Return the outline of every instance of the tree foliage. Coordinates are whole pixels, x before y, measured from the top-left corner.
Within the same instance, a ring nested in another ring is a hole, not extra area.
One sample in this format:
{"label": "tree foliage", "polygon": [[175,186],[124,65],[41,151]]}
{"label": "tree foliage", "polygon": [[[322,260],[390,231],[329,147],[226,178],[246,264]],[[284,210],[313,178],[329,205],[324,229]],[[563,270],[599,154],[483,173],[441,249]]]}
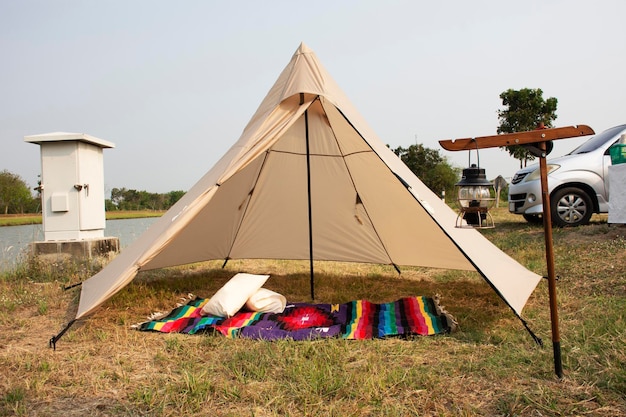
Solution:
{"label": "tree foliage", "polygon": [[18,175],[12,173],[7,170],[0,171],[0,209],[3,214],[21,214],[28,212],[37,207],[37,202],[32,195],[29,187],[25,181]]}
{"label": "tree foliage", "polygon": [[152,193],[145,191],[138,191],[133,189],[119,188],[113,188],[111,192],[111,199],[106,203],[107,210],[152,210],[159,211],[168,209],[184,195],[185,191],[172,191],[166,194]]}
{"label": "tree foliage", "polygon": [[[113,188],[111,192],[111,198],[104,201],[106,211],[121,210],[149,210],[160,211],[167,210],[181,198],[185,193],[185,191],[177,190],[162,194],[156,193],[150,193],[146,191],[129,190],[125,188]],[[0,171],[0,214],[13,214],[36,213],[41,210],[41,196],[33,196],[30,187],[19,175],[12,173],[6,170]]]}
{"label": "tree foliage", "polygon": [[[497,113],[500,123],[496,133],[512,133],[532,130],[541,125],[548,127],[552,127],[552,123],[557,117],[556,113],[558,101],[556,98],[543,99],[543,91],[540,89],[533,89],[526,88],[519,90],[510,89],[500,94],[504,108]],[[524,146],[516,145],[505,147],[511,156],[520,160],[520,167],[526,165],[527,161],[535,159],[534,155],[530,154]]]}
{"label": "tree foliage", "polygon": [[439,150],[434,150],[425,147],[421,144],[412,145],[407,148],[399,147],[392,150],[423,183],[431,190],[438,195],[445,190],[447,195],[451,195],[460,174],[460,169],[451,166],[444,157],[439,154]]}

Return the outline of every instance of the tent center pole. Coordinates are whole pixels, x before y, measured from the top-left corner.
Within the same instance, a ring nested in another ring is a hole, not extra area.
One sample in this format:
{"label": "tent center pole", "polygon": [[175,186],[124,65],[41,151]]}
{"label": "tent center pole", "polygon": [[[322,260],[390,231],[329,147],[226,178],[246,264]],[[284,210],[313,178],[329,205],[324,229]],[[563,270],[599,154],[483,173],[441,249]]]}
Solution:
{"label": "tent center pole", "polygon": [[310,270],[310,283],[311,299],[315,300],[314,291],[314,275],[313,252],[313,240],[312,217],[312,209],[311,186],[311,175],[310,158],[309,135],[308,110],[304,111],[305,129],[306,150],[307,172],[307,187],[308,205],[309,239],[309,248]]}

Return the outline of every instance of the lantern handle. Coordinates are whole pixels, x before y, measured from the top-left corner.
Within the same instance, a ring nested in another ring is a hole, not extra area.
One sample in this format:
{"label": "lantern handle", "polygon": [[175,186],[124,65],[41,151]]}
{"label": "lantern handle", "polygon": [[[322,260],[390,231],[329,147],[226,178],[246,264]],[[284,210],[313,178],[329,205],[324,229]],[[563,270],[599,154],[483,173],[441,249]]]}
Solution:
{"label": "lantern handle", "polygon": [[[476,142],[476,138],[471,138],[470,141],[474,143],[476,145],[477,161],[477,168],[480,168],[479,151],[479,146],[477,140]],[[468,167],[471,167],[471,149],[468,149]]]}

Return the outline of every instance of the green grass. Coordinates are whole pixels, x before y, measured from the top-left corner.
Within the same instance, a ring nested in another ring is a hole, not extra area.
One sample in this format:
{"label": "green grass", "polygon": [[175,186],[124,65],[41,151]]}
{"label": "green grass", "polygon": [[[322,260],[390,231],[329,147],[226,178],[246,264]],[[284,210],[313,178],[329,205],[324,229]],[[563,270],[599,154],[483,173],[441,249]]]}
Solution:
{"label": "green grass", "polygon": [[[35,224],[42,224],[42,218],[41,214],[25,214],[23,215],[0,215],[0,226],[11,226]],[[165,212],[161,211],[150,211],[147,210],[143,211],[112,211],[106,212],[106,220],[127,219],[137,218],[156,217],[160,216]]]}
{"label": "green grass", "polygon": [[19,225],[40,224],[42,223],[42,218],[41,214],[26,214],[24,215],[0,215],[0,226],[15,226]]}
{"label": "green grass", "polygon": [[[362,298],[377,302],[390,301],[406,295],[440,295],[444,306],[459,320],[459,331],[443,336],[360,341],[326,340],[309,342],[232,340],[216,335],[193,335],[146,333],[129,329],[154,311],[167,311],[189,293],[208,298],[237,271],[272,274],[265,286],[285,295],[290,301],[309,301],[308,262],[278,261],[230,261],[224,270],[218,261],[142,273],[87,320],[72,327],[58,343],[56,352],[46,347],[48,339],[70,319],[76,308],[79,289],[63,291],[62,286],[85,279],[95,272],[93,265],[25,263],[0,277],[0,416],[18,415],[117,416],[478,416],[626,416],[626,228],[606,224],[606,217],[595,216],[590,225],[574,229],[554,229],[559,313],[564,379],[554,377],[547,285],[541,282],[523,312],[531,327],[544,341],[545,348],[537,346],[514,315],[476,273],[404,267],[400,276],[389,266],[316,262],[316,297],[318,302],[341,302]],[[546,274],[542,226],[531,226],[502,209],[495,210],[496,228],[481,232],[510,255],[539,274]]]}

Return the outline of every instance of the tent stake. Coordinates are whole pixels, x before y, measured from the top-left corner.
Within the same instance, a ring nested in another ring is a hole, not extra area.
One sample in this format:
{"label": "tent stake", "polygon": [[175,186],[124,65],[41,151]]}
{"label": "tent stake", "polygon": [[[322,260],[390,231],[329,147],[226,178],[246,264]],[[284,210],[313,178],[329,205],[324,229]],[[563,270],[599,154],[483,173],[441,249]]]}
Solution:
{"label": "tent stake", "polygon": [[76,319],[73,319],[56,335],[52,337],[49,341],[49,347],[56,351],[56,343],[69,329],[76,321]]}
{"label": "tent stake", "polygon": [[308,110],[304,111],[305,125],[306,154],[307,168],[307,186],[308,204],[309,236],[309,247],[310,269],[310,281],[311,299],[315,300],[314,291],[314,276],[313,253],[313,240],[312,217],[311,187],[311,177],[310,158],[309,135],[308,114]]}

